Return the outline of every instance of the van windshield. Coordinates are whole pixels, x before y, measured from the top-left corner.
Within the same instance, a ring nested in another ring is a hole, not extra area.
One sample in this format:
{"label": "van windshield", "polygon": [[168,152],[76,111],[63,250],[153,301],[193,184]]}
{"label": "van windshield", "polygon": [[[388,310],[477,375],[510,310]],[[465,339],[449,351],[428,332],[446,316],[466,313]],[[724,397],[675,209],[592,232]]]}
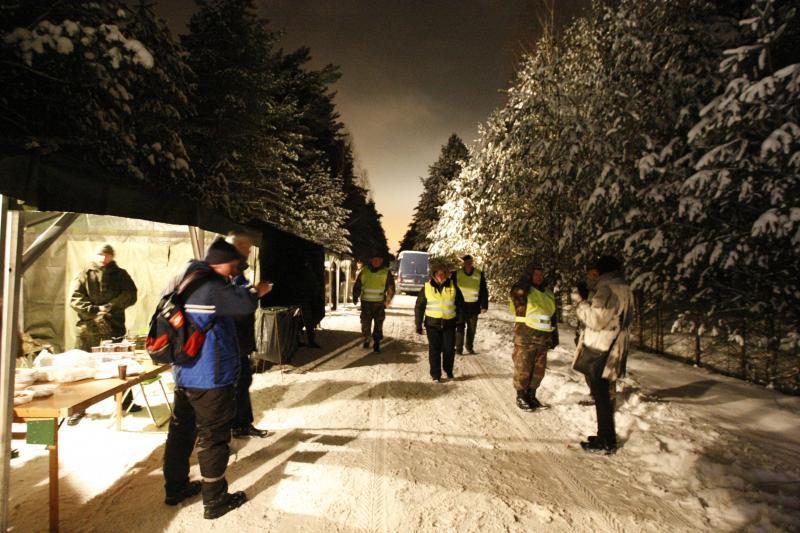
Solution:
{"label": "van windshield", "polygon": [[419,255],[415,254],[413,255],[406,255],[401,258],[399,269],[401,273],[409,275],[413,274],[418,275],[428,275],[428,257],[425,255]]}

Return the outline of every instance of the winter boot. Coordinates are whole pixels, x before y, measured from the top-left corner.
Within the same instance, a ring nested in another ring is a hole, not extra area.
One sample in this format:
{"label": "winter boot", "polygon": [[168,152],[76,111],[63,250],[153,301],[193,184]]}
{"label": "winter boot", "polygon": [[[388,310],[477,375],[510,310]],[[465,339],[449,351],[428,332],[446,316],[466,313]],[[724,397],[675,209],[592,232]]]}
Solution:
{"label": "winter boot", "polygon": [[202,485],[200,481],[188,481],[181,490],[173,493],[168,493],[165,498],[165,504],[172,506],[174,506],[184,500],[200,493],[202,488]]}
{"label": "winter boot", "polygon": [[227,480],[223,479],[218,481],[202,483],[202,488],[204,507],[204,519],[216,519],[241,506],[247,499],[246,494],[242,491],[231,493],[227,492]]}
{"label": "winter boot", "polygon": [[519,408],[524,411],[530,412],[535,409],[529,403],[528,391],[524,390],[522,391],[517,391],[516,403]]}
{"label": "winter boot", "polygon": [[535,390],[531,389],[527,389],[527,398],[528,402],[532,409],[538,409],[543,406],[540,401],[539,402],[535,395]]}
{"label": "winter boot", "polygon": [[364,348],[369,348],[370,346],[370,339],[368,338],[366,338],[363,343],[362,346]]}
{"label": "winter boot", "polygon": [[381,351],[380,348],[380,340],[375,339],[373,346],[373,352],[378,353]]}
{"label": "winter boot", "polygon": [[315,334],[313,330],[307,330],[308,347],[313,348],[320,348],[320,346],[315,340]]}
{"label": "winter boot", "polygon": [[617,445],[616,438],[612,439],[590,436],[587,440],[580,443],[582,448],[586,451],[598,453],[602,453],[608,455],[614,454],[617,450]]}

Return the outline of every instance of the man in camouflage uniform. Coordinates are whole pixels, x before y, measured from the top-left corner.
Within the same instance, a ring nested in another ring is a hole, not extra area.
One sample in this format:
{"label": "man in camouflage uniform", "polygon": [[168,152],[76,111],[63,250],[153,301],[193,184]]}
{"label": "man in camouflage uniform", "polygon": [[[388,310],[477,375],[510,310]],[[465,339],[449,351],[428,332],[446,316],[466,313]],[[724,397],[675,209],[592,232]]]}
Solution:
{"label": "man in camouflage uniform", "polygon": [[[133,305],[137,300],[137,289],[129,274],[118,266],[114,259],[115,251],[107,243],[98,250],[89,268],[79,274],[73,282],[70,304],[78,315],[77,330],[77,348],[90,352],[92,347],[97,346],[104,340],[123,337],[126,333],[125,320],[125,309]],[[68,425],[74,425],[83,417],[84,413],[77,413],[68,420]],[[131,395],[127,393],[123,407],[126,408],[131,399]],[[142,408],[134,404],[129,411],[136,412]]]}
{"label": "man in camouflage uniform", "polygon": [[516,403],[519,408],[526,411],[531,411],[543,406],[536,397],[536,391],[543,379],[547,364],[547,351],[558,344],[558,336],[555,297],[545,284],[543,268],[538,263],[532,263],[526,270],[525,274],[511,289],[511,309],[515,315],[513,360],[514,366],[513,385],[517,393]]}
{"label": "man in camouflage uniform", "polygon": [[383,337],[382,328],[385,317],[385,309],[390,304],[395,292],[395,285],[394,278],[390,270],[384,266],[384,258],[375,252],[371,258],[368,265],[361,269],[353,288],[353,299],[354,305],[361,298],[361,311],[360,315],[362,332],[364,338],[363,347],[367,349],[370,345],[370,335],[374,341],[373,346],[373,352],[380,352],[380,343]]}
{"label": "man in camouflage uniform", "polygon": [[70,306],[78,313],[77,334],[78,348],[89,352],[93,346],[98,346],[102,340],[122,337],[126,334],[125,321],[125,309],[133,305],[137,300],[137,289],[129,274],[115,263],[113,247],[106,244],[98,252],[89,268],[79,274],[73,283]]}

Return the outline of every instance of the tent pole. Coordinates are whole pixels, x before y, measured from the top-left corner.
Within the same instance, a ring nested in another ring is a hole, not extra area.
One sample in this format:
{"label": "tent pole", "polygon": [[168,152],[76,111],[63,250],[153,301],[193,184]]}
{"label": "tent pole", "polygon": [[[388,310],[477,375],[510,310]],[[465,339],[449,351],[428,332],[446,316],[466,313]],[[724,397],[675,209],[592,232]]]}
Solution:
{"label": "tent pole", "polygon": [[10,209],[9,198],[3,195],[0,212],[5,240],[3,259],[3,290],[2,325],[0,331],[0,443],[2,443],[2,460],[0,460],[0,531],[6,531],[8,527],[10,484],[10,461],[13,409],[14,374],[19,340],[18,333],[18,311],[21,275],[19,268],[21,258],[22,230],[19,211]]}
{"label": "tent pole", "polygon": [[56,221],[41,234],[37,238],[25,251],[22,257],[21,270],[23,275],[27,271],[30,266],[44,253],[51,244],[61,236],[80,215],[79,213],[62,213]]}
{"label": "tent pole", "polygon": [[204,253],[203,230],[197,227],[189,226],[189,233],[193,251],[194,258],[199,260],[204,258]]}

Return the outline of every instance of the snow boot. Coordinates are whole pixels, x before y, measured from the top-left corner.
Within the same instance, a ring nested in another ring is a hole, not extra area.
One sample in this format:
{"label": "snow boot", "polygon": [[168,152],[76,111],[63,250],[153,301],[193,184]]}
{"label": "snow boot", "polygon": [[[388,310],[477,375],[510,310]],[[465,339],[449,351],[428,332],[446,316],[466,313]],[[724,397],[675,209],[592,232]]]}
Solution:
{"label": "snow boot", "polygon": [[378,353],[381,351],[380,348],[380,342],[379,340],[375,340],[373,346],[373,352]]}
{"label": "snow boot", "polygon": [[202,485],[200,481],[187,481],[186,485],[180,490],[172,494],[167,494],[165,498],[165,505],[175,506],[184,500],[200,493],[202,488]]}
{"label": "snow boot", "polygon": [[589,436],[587,440],[580,443],[582,448],[586,451],[598,453],[602,453],[608,455],[614,454],[617,450],[617,444],[616,439],[607,439],[593,436]]}
{"label": "snow boot", "polygon": [[204,519],[216,519],[239,507],[246,502],[247,498],[246,494],[241,491],[230,493],[227,492],[228,485],[226,480],[224,479],[218,481],[202,483],[202,488],[204,508]]}
{"label": "snow boot", "polygon": [[532,409],[538,409],[543,407],[543,404],[537,399],[535,395],[535,391],[531,389],[527,389],[527,398],[528,402]]}
{"label": "snow boot", "polygon": [[527,391],[523,390],[524,391],[517,391],[516,403],[517,407],[524,411],[531,412],[535,409],[530,405],[528,396]]}
{"label": "snow boot", "polygon": [[369,348],[370,346],[370,339],[366,338],[368,339],[365,339],[362,345],[363,348]]}
{"label": "snow boot", "polygon": [[307,338],[308,342],[307,344],[309,348],[320,348],[320,346],[315,340],[315,334],[313,330],[309,331],[307,331]]}

